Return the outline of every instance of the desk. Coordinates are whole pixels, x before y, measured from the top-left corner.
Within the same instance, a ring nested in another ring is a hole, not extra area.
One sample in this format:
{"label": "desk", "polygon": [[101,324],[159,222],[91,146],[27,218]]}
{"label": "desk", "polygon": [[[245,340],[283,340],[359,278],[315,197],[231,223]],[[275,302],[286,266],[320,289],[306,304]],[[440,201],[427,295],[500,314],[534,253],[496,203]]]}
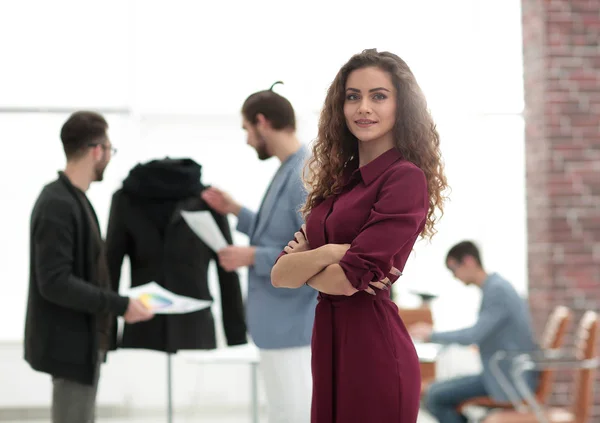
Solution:
{"label": "desk", "polygon": [[435,362],[445,346],[441,344],[431,343],[426,343],[415,340],[413,340],[419,359],[422,363]]}
{"label": "desk", "polygon": [[181,352],[178,353],[187,361],[191,363],[204,365],[205,364],[242,364],[250,366],[251,376],[251,423],[259,423],[258,400],[258,374],[259,354],[258,347],[248,344],[243,346],[237,346],[205,351]]}
{"label": "desk", "polygon": [[[421,378],[424,385],[434,380],[436,375],[436,360],[438,355],[441,350],[441,347],[433,347],[434,344],[414,342],[420,359]],[[417,323],[423,322],[432,325],[433,323],[433,318],[431,309],[426,305],[416,308],[399,308],[399,314],[404,324],[407,328]],[[421,348],[421,353],[419,353],[419,348]]]}
{"label": "desk", "polygon": [[443,345],[431,343],[425,343],[418,341],[413,341],[420,361],[421,379],[423,383],[429,383],[435,379],[436,367],[436,362],[439,355],[444,349]]}

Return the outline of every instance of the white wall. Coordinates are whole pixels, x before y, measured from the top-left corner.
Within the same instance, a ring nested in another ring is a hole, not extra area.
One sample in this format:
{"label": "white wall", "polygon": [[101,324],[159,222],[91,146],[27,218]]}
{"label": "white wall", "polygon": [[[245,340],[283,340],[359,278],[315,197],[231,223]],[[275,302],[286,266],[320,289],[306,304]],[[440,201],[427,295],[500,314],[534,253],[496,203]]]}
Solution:
{"label": "white wall", "polygon": [[[99,108],[121,110],[126,113],[107,113],[112,141],[119,151],[107,170],[104,183],[92,185],[89,194],[105,230],[110,197],[134,164],[154,158],[191,156],[203,166],[203,182],[220,186],[255,209],[277,165],[276,161],[260,162],[246,144],[239,119],[239,108],[247,95],[282,79],[286,84],[276,88],[297,107],[300,137],[307,143],[316,135],[316,122],[325,91],[340,65],[352,54],[368,47],[393,50],[408,61],[425,91],[439,126],[448,179],[453,192],[433,243],[419,242],[396,289],[403,306],[418,303],[411,290],[429,290],[441,294],[433,307],[439,329],[455,328],[473,321],[480,294],[455,282],[443,266],[447,248],[467,237],[480,243],[486,268],[504,273],[522,293],[526,293],[523,133],[519,1],[495,2],[491,0],[370,2],[366,13],[364,2],[301,2],[294,7],[277,2],[201,3],[189,1],[56,1],[10,0],[0,5],[0,38],[11,41],[0,45],[3,66],[0,72],[0,133],[5,154],[0,155],[0,184],[5,241],[0,244],[0,275],[4,304],[0,309],[0,364],[0,406],[48,403],[48,379],[27,369],[20,352],[28,277],[28,223],[31,207],[42,186],[54,178],[64,163],[58,132],[68,113],[1,113],[16,107]],[[153,407],[164,399],[164,356],[152,352],[120,351],[108,363],[99,400]],[[178,360],[176,370],[176,400],[179,405],[205,400],[214,404],[247,403],[246,377],[235,367],[196,369]],[[239,392],[216,395],[231,386],[232,380],[241,382]],[[10,380],[25,381],[15,390],[4,383]],[[235,243],[247,243],[245,236],[235,234]],[[129,285],[129,275],[124,271],[123,286]],[[220,313],[217,300],[213,312]]]}

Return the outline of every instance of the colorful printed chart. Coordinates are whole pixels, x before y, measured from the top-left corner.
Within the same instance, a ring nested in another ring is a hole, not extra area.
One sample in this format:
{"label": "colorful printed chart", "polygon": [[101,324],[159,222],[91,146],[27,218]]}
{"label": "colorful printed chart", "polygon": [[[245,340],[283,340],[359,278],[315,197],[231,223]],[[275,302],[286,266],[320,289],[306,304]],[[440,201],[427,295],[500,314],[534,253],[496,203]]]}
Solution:
{"label": "colorful printed chart", "polygon": [[158,294],[154,293],[144,293],[137,298],[148,308],[153,311],[167,307],[173,304],[173,302],[167,298]]}
{"label": "colorful printed chart", "polygon": [[156,314],[178,314],[194,312],[211,307],[212,301],[193,298],[175,294],[152,281],[146,284],[129,289],[127,295],[132,298],[137,298],[150,310]]}

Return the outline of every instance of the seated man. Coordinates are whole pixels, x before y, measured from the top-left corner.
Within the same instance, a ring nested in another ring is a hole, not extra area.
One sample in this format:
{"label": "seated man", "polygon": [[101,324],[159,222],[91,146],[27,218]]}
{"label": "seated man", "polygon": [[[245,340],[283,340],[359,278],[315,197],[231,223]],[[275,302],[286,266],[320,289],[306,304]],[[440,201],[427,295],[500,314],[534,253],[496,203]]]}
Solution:
{"label": "seated man", "polygon": [[[477,322],[473,327],[449,332],[433,332],[430,324],[420,323],[410,326],[409,331],[414,338],[422,341],[443,344],[477,345],[483,366],[483,374],[461,377],[432,383],[425,393],[424,406],[441,423],[465,423],[467,419],[457,411],[457,406],[464,401],[477,397],[490,397],[497,402],[508,402],[509,399],[494,376],[489,366],[490,358],[498,351],[532,351],[537,349],[533,334],[528,304],[519,295],[511,284],[497,273],[488,273],[483,269],[479,251],[471,241],[464,241],[451,248],[446,257],[446,265],[455,277],[467,285],[477,285],[482,291],[482,299]],[[500,369],[508,378],[510,374],[510,362],[500,362]],[[527,376],[532,389],[537,383],[536,374],[530,372]]]}

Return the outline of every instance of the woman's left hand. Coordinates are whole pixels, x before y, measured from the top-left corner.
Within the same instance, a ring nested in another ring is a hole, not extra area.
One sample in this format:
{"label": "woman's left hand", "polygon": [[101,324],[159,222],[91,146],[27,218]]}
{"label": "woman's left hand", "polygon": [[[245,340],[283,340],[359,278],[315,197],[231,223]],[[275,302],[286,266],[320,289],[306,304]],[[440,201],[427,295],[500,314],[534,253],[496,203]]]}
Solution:
{"label": "woman's left hand", "polygon": [[[376,288],[380,290],[387,290],[391,289],[392,283],[388,277],[385,277],[384,279],[378,282],[372,282],[368,285],[371,285],[364,290],[370,294],[375,295],[375,292],[372,287]],[[392,267],[389,273],[395,276],[399,276],[403,274],[396,268]]]}
{"label": "woman's left hand", "polygon": [[372,287],[376,288],[380,290],[387,290],[391,289],[391,284],[390,280],[387,277],[382,280],[378,282],[372,282],[368,285],[371,285],[364,290],[368,292],[368,293],[372,295],[376,295],[376,294]]}
{"label": "woman's left hand", "polygon": [[294,234],[295,239],[289,242],[287,246],[284,249],[285,252],[289,254],[294,253],[306,251],[310,250],[310,246],[304,234],[306,232],[305,225],[302,225],[302,231],[299,231]]}

